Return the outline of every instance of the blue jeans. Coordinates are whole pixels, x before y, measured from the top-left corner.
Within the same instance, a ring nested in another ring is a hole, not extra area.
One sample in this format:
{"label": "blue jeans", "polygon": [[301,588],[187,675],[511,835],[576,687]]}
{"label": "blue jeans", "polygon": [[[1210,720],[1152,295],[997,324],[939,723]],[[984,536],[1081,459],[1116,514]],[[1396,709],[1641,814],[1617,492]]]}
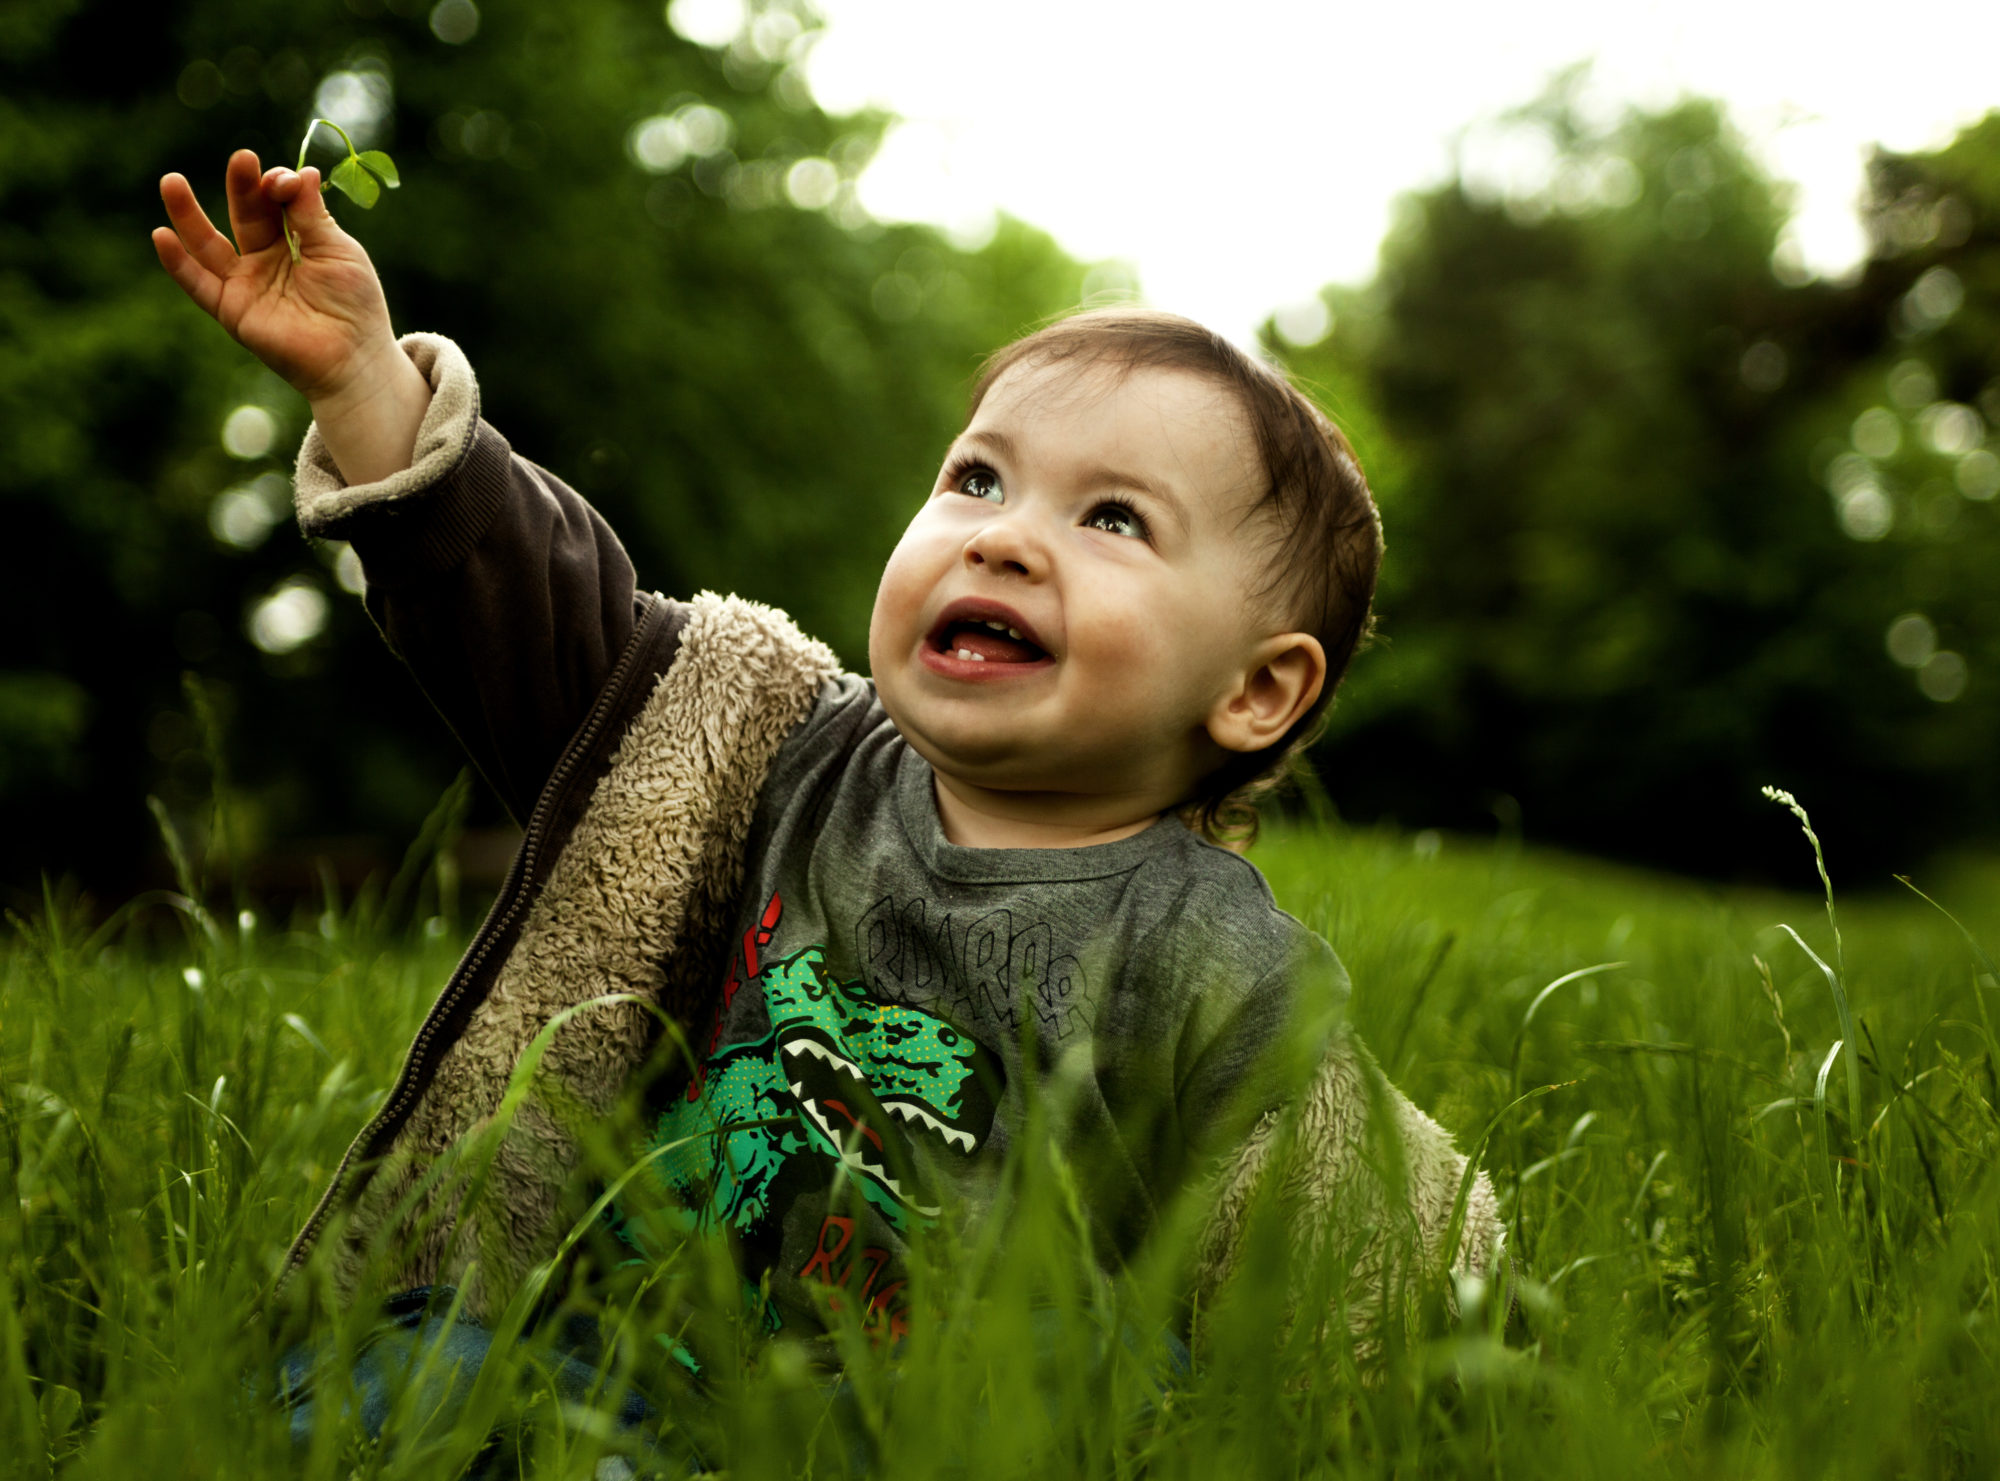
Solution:
{"label": "blue jeans", "polygon": [[[454,1292],[448,1287],[421,1287],[387,1300],[382,1323],[369,1335],[345,1379],[327,1370],[338,1355],[330,1342],[300,1343],[280,1358],[278,1400],[289,1409],[294,1445],[306,1450],[321,1411],[319,1390],[331,1382],[343,1400],[341,1414],[356,1414],[367,1437],[377,1439],[400,1402],[419,1418],[417,1438],[447,1434],[456,1426],[492,1346],[491,1332],[466,1318],[446,1319]],[[631,1457],[623,1468],[607,1458],[598,1471],[607,1480],[640,1474],[686,1477],[711,1468],[683,1439],[676,1449],[660,1444],[662,1412],[638,1389],[626,1390],[611,1411],[602,1408],[599,1334],[588,1318],[577,1318],[553,1341],[538,1341],[528,1349],[536,1376],[566,1404],[593,1407],[615,1426],[618,1454]],[[1149,1410],[1191,1371],[1188,1350],[1175,1334],[1163,1331],[1150,1346],[1129,1328],[1120,1335],[1122,1346],[1155,1364]],[[823,1388],[853,1474],[867,1474],[875,1460],[856,1411],[854,1392],[844,1377],[829,1373]],[[495,1434],[467,1475],[482,1479],[508,1474],[503,1436]],[[1064,1322],[1052,1308],[1037,1313],[1035,1325],[1051,1342],[1063,1340]]]}
{"label": "blue jeans", "polygon": [[[467,1318],[448,1319],[452,1287],[419,1287],[385,1301],[383,1321],[368,1335],[347,1374],[330,1371],[338,1353],[331,1341],[304,1342],[288,1350],[279,1361],[278,1402],[289,1410],[293,1445],[306,1450],[324,1408],[338,1396],[341,1416],[356,1416],[366,1437],[377,1440],[399,1403],[419,1418],[414,1439],[440,1437],[456,1427],[492,1347],[492,1333]],[[564,1404],[593,1408],[614,1426],[619,1452],[638,1458],[652,1472],[682,1473],[701,1468],[693,1456],[672,1460],[654,1438],[661,1416],[651,1401],[635,1388],[624,1391],[613,1407],[605,1408],[604,1375],[596,1363],[600,1341],[594,1322],[575,1317],[554,1341],[541,1340],[527,1348],[534,1376]],[[507,1473],[497,1432],[467,1475],[481,1477]],[[636,1474],[629,1464],[599,1469],[606,1477]]]}

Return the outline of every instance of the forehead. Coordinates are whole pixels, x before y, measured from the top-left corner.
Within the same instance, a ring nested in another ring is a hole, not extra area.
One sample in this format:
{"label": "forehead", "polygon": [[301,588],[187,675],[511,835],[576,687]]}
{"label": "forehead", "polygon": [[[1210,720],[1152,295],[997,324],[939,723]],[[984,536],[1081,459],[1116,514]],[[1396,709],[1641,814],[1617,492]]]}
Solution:
{"label": "forehead", "polygon": [[1215,378],[1176,368],[1027,360],[1006,369],[989,388],[965,431],[970,436],[998,434],[1026,464],[1088,465],[1130,475],[1195,504],[1226,512],[1257,496],[1260,463],[1246,414],[1236,396]]}

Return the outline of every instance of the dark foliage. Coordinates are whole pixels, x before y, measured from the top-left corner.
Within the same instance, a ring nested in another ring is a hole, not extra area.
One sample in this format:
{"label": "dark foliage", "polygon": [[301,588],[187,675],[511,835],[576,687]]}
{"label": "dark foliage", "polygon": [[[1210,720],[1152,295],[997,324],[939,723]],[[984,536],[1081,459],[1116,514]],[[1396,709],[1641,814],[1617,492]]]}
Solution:
{"label": "dark foliage", "polygon": [[1520,826],[1540,839],[1713,875],[1781,877],[1793,841],[1756,789],[1771,781],[1809,799],[1848,867],[1878,880],[1938,849],[2000,832],[2000,582],[2000,507],[1987,428],[2000,414],[2000,115],[1937,155],[1878,159],[1868,209],[1876,250],[1854,284],[1834,285],[1775,270],[1784,203],[1710,104],[1690,104],[1594,135],[1576,123],[1559,90],[1515,122],[1553,136],[1561,162],[1546,192],[1509,201],[1456,182],[1410,201],[1372,288],[1338,298],[1333,339],[1290,357],[1353,424],[1382,494],[1389,537],[1381,610],[1387,652],[1363,660],[1321,760],[1333,797],[1349,815],[1467,828]]}

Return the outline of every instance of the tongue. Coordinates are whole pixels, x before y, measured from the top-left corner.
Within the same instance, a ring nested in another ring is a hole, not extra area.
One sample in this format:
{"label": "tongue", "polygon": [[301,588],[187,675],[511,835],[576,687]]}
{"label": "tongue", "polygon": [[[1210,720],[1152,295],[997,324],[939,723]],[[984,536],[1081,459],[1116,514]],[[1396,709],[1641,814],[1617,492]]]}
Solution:
{"label": "tongue", "polygon": [[945,650],[954,653],[964,651],[978,654],[987,661],[1024,663],[1036,661],[1044,656],[1043,651],[1028,641],[1013,638],[980,624],[955,624],[947,635]]}

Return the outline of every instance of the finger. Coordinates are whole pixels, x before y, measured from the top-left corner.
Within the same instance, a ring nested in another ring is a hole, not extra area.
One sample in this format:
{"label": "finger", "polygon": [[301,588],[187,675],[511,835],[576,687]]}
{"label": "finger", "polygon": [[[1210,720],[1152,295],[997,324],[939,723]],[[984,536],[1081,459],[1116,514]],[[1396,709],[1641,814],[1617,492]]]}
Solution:
{"label": "finger", "polygon": [[178,286],[206,313],[216,316],[220,301],[222,280],[199,263],[188,253],[173,229],[158,226],[152,233],[152,241],[162,266]]}
{"label": "finger", "polygon": [[225,175],[226,194],[231,228],[239,253],[248,256],[268,248],[282,237],[280,209],[267,198],[261,187],[263,173],[257,155],[248,149],[240,149],[231,155]]}
{"label": "finger", "polygon": [[268,201],[281,208],[289,207],[298,201],[304,189],[304,176],[298,172],[281,166],[275,166],[265,172],[259,183],[259,187]]}
{"label": "finger", "polygon": [[215,228],[197,201],[187,180],[177,172],[163,177],[161,184],[161,196],[174,231],[183,247],[202,267],[219,276],[231,271],[236,261],[235,249]]}

